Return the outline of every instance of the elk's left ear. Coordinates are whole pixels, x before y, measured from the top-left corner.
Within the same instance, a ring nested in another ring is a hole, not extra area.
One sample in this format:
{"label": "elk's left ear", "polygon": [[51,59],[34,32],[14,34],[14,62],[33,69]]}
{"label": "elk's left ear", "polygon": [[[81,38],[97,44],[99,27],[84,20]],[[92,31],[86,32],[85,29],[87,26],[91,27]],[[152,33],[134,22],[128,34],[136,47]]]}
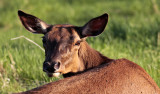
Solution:
{"label": "elk's left ear", "polygon": [[88,23],[83,26],[81,30],[82,30],[81,33],[81,37],[96,36],[102,33],[104,30],[108,21],[108,14],[106,13],[98,17],[91,19]]}
{"label": "elk's left ear", "polygon": [[33,33],[36,33],[43,34],[47,33],[47,28],[48,28],[51,26],[45,23],[45,22],[34,16],[26,13],[20,10],[18,12],[18,15],[22,23],[27,30]]}

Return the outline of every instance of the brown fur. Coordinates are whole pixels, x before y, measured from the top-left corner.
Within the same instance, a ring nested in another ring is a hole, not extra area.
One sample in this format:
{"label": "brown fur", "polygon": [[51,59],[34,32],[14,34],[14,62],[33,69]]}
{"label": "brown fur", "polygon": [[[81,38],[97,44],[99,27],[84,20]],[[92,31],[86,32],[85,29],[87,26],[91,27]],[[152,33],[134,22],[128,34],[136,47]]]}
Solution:
{"label": "brown fur", "polygon": [[82,42],[79,50],[79,58],[81,58],[83,65],[84,63],[85,69],[87,69],[100,65],[104,63],[107,63],[113,60],[114,59],[109,59],[109,58],[104,56],[100,53],[90,47],[87,42],[84,41],[83,44]]}
{"label": "brown fur", "polygon": [[[80,47],[78,53],[78,58],[73,61],[74,62],[69,64],[73,64],[68,66],[72,67],[68,69],[74,69],[72,68],[75,67],[75,70],[77,69],[77,66],[76,68],[75,66],[79,65],[78,66],[78,71],[76,74],[74,71],[73,75],[72,73],[63,74],[64,77],[68,77],[79,74],[80,73],[88,70],[89,69],[93,68],[102,64],[111,62],[112,61],[114,60],[112,59],[111,59],[102,55],[102,54],[90,47],[86,41],[83,41],[80,45]],[[77,63],[78,59],[80,60],[79,63]]]}
{"label": "brown fur", "polygon": [[149,75],[139,66],[136,64],[126,59],[119,59],[106,64],[100,66],[90,70],[84,73],[74,76],[70,77],[54,82],[50,83],[34,89],[21,93],[22,94],[160,94],[160,92],[159,88]]}

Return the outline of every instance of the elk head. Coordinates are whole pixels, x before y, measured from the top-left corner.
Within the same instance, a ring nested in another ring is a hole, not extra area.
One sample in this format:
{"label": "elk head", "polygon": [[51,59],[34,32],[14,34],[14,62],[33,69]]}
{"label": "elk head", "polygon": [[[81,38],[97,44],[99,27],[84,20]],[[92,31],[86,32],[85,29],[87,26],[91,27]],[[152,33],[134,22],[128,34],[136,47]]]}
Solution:
{"label": "elk head", "polygon": [[34,16],[23,12],[19,10],[18,13],[18,15],[22,23],[27,30],[33,33],[42,34],[44,34],[42,41],[43,41],[43,45],[45,49],[45,60],[43,64],[43,71],[47,73],[49,77],[54,76],[59,76],[59,74],[64,74],[72,72],[73,73],[77,72],[82,71],[84,70],[84,66],[80,66],[82,61],[79,58],[79,49],[80,49],[82,45],[83,47],[82,42],[84,42],[86,37],[91,36],[95,36],[100,34],[103,32],[108,21],[108,14],[106,14],[106,13],[98,17],[92,19],[87,23],[83,26],[77,27],[79,26],[68,25],[64,24],[56,25],[50,25],[46,23],[38,18]]}

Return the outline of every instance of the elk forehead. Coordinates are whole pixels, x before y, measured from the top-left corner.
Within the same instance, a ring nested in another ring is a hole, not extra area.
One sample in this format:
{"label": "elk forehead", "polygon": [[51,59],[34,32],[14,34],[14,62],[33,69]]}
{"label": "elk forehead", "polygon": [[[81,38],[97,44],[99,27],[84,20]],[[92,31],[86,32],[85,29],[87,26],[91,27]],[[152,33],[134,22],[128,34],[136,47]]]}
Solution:
{"label": "elk forehead", "polygon": [[69,25],[54,25],[51,31],[49,32],[48,32],[47,36],[50,41],[56,40],[57,41],[61,41],[59,40],[63,41],[77,39],[75,40],[79,39],[80,39],[80,38],[74,27],[75,26]]}

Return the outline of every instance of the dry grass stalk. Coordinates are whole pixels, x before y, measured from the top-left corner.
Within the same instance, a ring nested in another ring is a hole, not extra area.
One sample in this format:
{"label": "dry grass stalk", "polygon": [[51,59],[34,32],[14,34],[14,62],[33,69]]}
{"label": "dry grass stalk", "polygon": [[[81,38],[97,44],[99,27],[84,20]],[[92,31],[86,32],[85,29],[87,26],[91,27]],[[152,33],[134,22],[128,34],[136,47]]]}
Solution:
{"label": "dry grass stalk", "polygon": [[8,52],[11,63],[10,65],[12,70],[13,70],[13,76],[16,77],[17,77],[17,73],[16,75],[17,71],[16,73],[15,62],[13,59],[13,58],[12,54]]}
{"label": "dry grass stalk", "polygon": [[160,45],[160,32],[158,32],[158,37],[157,42],[158,48]]}
{"label": "dry grass stalk", "polygon": [[159,10],[158,6],[156,2],[156,0],[151,0],[153,7],[155,13],[158,14],[159,14]]}
{"label": "dry grass stalk", "polygon": [[37,46],[44,52],[46,51],[39,45],[32,40],[24,36],[18,36],[20,37],[13,38],[10,40],[14,40],[18,39],[23,38]]}
{"label": "dry grass stalk", "polygon": [[10,79],[5,76],[6,71],[5,70],[3,66],[3,61],[0,61],[0,82],[2,83],[0,87],[0,88],[4,89],[2,88],[7,87],[10,81]]}

